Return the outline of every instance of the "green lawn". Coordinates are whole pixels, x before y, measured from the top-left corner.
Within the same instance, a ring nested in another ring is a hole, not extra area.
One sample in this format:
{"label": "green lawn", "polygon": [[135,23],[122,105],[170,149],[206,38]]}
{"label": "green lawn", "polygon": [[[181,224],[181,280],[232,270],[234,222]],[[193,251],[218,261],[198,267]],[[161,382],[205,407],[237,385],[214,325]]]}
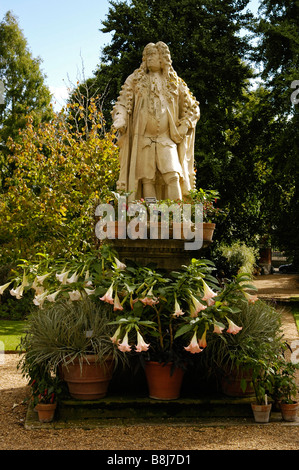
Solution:
{"label": "green lawn", "polygon": [[4,351],[15,351],[20,342],[20,339],[23,334],[26,323],[24,321],[4,320],[0,320],[0,350],[2,350],[4,343]]}

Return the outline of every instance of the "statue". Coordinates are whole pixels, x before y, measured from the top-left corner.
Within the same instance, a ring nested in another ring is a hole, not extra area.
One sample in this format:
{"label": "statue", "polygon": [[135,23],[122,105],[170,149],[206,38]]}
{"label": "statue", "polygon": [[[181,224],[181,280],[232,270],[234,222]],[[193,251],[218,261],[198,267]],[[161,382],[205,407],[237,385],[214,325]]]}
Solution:
{"label": "statue", "polygon": [[148,44],[144,49],[141,66],[126,79],[112,112],[113,126],[119,132],[118,143],[120,150],[120,174],[117,186],[118,191],[132,192],[128,200],[144,198],[169,199],[173,200],[180,199],[195,187],[194,156],[194,145],[195,127],[200,115],[198,103],[183,80],[179,78],[173,68],[168,46],[162,42]]}

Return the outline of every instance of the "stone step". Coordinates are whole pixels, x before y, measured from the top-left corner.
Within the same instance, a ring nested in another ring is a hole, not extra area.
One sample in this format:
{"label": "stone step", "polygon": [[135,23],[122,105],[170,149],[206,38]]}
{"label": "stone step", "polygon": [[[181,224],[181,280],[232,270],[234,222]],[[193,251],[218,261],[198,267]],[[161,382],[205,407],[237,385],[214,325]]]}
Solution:
{"label": "stone step", "polygon": [[50,426],[57,428],[77,427],[90,428],[97,426],[118,425],[125,424],[129,425],[138,424],[195,424],[217,422],[224,422],[231,423],[235,421],[242,422],[254,422],[250,403],[254,401],[254,397],[236,398],[215,395],[198,398],[181,398],[169,401],[152,399],[145,396],[141,397],[131,396],[108,396],[99,400],[87,401],[68,399],[61,401],[56,411],[54,423],[43,424],[39,423],[37,413],[29,406],[25,425],[25,429],[31,429]]}

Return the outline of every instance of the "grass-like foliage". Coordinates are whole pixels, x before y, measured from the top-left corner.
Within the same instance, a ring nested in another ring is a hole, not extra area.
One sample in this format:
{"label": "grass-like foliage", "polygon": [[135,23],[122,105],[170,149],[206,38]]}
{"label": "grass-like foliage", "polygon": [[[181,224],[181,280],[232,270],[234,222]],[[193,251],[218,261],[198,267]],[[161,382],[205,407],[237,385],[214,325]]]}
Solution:
{"label": "grass-like foliage", "polygon": [[24,371],[35,365],[41,365],[51,372],[55,371],[59,365],[72,363],[76,358],[82,362],[87,355],[93,354],[97,356],[99,363],[104,363],[107,356],[113,356],[117,363],[120,354],[110,339],[113,327],[109,323],[109,312],[105,305],[98,305],[87,298],[79,302],[59,301],[33,313],[29,319],[26,333],[21,342],[20,347],[26,353],[21,361],[21,366]]}
{"label": "grass-like foliage", "polygon": [[231,316],[232,321],[242,326],[242,330],[236,335],[226,334],[218,335],[211,333],[207,342],[207,346],[201,358],[210,371],[227,370],[246,363],[249,358],[258,357],[261,345],[267,344],[274,351],[279,349],[282,343],[281,318],[281,312],[272,305],[261,300],[254,303],[249,303],[241,302],[239,310],[234,312]]}

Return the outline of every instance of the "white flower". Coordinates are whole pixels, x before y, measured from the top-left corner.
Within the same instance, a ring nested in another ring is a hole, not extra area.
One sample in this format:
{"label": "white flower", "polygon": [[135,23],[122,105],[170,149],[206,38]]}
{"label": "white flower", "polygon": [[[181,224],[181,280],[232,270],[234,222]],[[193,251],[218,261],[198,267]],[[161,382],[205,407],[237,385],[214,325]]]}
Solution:
{"label": "white flower", "polygon": [[20,285],[15,289],[11,289],[10,292],[11,295],[16,297],[18,299],[22,298],[24,287],[22,283],[21,285]]}
{"label": "white flower", "polygon": [[12,281],[9,282],[1,286],[0,287],[0,295],[2,295],[6,288],[10,285]]}
{"label": "white flower", "polygon": [[51,273],[49,273],[42,275],[38,276],[37,275],[35,280],[34,282],[34,284],[36,280],[37,283],[42,285],[44,281],[50,274]]}
{"label": "white flower", "polygon": [[89,270],[87,270],[85,276],[84,286],[87,287],[93,286],[92,285],[92,281],[90,280],[88,280],[90,276],[89,274]]}
{"label": "white flower", "polygon": [[84,289],[88,296],[89,295],[93,295],[95,293],[95,289],[91,289],[85,288]]}
{"label": "white flower", "polygon": [[48,291],[46,291],[41,294],[35,296],[33,300],[33,303],[41,308],[42,308],[44,302],[48,294]]}
{"label": "white flower", "polygon": [[115,256],[114,258],[116,265],[117,269],[124,270],[126,269],[126,265],[118,260]]}
{"label": "white flower", "polygon": [[74,273],[66,282],[70,284],[72,283],[76,283],[78,281],[78,277],[77,273]]}
{"label": "white flower", "polygon": [[63,271],[62,273],[58,274],[56,272],[56,277],[61,283],[62,284],[66,284],[68,275],[69,273],[69,271]]}
{"label": "white flower", "polygon": [[81,298],[81,293],[77,290],[73,290],[75,291],[69,292],[69,294],[70,300],[73,301],[80,300]]}
{"label": "white flower", "polygon": [[60,290],[57,291],[51,294],[47,295],[47,300],[50,302],[55,302],[56,296],[59,294]]}

